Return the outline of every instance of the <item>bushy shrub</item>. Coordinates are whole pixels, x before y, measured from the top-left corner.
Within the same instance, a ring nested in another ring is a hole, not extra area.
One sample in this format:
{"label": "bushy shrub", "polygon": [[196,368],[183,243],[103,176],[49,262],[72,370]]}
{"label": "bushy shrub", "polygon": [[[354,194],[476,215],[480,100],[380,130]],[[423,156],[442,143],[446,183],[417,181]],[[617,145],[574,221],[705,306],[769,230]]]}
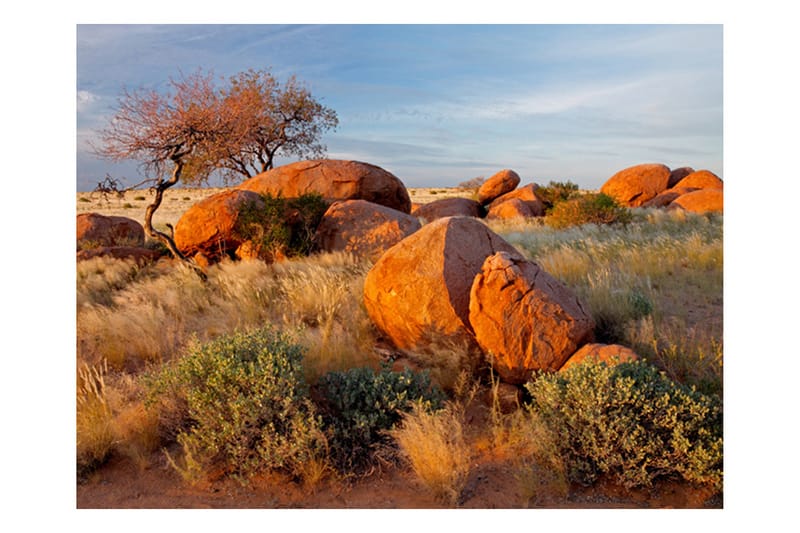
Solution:
{"label": "bushy shrub", "polygon": [[722,409],[717,397],[706,396],[672,381],[654,367],[642,361],[609,365],[588,360],[563,372],[539,375],[525,385],[532,398],[530,408],[557,436],[556,441],[565,460],[569,478],[573,481],[590,484],[603,474],[610,476],[626,487],[649,486],[659,478],[678,478],[700,484],[709,484],[720,490],[722,481]]}
{"label": "bushy shrub", "polygon": [[385,433],[399,422],[403,413],[410,411],[415,402],[420,402],[427,408],[435,409],[441,406],[444,396],[437,388],[432,387],[427,373],[416,373],[407,369],[398,373],[384,366],[377,372],[371,368],[365,367],[327,373],[321,378],[319,383],[326,409],[323,417],[329,436],[329,448],[332,460],[336,467],[343,471],[350,470],[357,472],[370,464],[376,447],[391,441]]}
{"label": "bushy shrub", "polygon": [[625,207],[621,206],[610,196],[603,193],[592,193],[575,197],[555,204],[551,212],[545,218],[545,223],[554,228],[563,228],[588,224],[599,224],[628,223],[631,219],[631,215]]}
{"label": "bushy shrub", "polygon": [[248,332],[238,332],[192,348],[187,355],[165,369],[150,381],[151,402],[163,397],[172,402],[179,398],[186,408],[184,427],[178,431],[177,440],[184,452],[182,474],[194,481],[213,471],[221,471],[243,481],[259,471],[279,470],[295,473],[299,472],[303,463],[317,459],[324,449],[324,441],[315,408],[309,398],[301,367],[302,349],[286,335],[267,328]]}
{"label": "bushy shrub", "polygon": [[579,194],[579,189],[578,185],[570,181],[562,182],[550,181],[548,185],[543,187],[539,187],[536,191],[536,196],[542,201],[545,206],[545,212],[548,213],[552,210],[554,206],[561,202],[569,200]]}
{"label": "bushy shrub", "polygon": [[309,193],[296,198],[285,198],[268,194],[261,195],[265,205],[263,208],[253,203],[245,204],[240,211],[236,229],[237,234],[244,240],[251,240],[264,250],[277,251],[289,256],[308,255],[313,249],[314,233],[329,205],[319,193]]}

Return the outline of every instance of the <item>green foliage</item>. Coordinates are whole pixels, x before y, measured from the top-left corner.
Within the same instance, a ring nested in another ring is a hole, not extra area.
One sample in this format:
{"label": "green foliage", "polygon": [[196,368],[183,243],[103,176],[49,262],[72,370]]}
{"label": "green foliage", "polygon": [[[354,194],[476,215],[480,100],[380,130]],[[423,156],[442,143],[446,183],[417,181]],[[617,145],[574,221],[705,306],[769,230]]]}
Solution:
{"label": "green foliage", "polygon": [[536,191],[537,197],[544,203],[546,213],[550,212],[556,204],[574,198],[579,192],[578,185],[570,181],[562,182],[550,181],[547,187],[539,187]]}
{"label": "green foliage", "polygon": [[301,366],[304,351],[287,336],[267,328],[246,333],[238,332],[192,348],[187,355],[149,381],[150,402],[165,400],[182,403],[186,409],[183,429],[178,431],[177,440],[184,450],[184,474],[196,478],[218,469],[243,481],[259,471],[274,470],[296,472],[300,465],[318,456],[324,448],[324,438],[320,430],[320,421],[309,398]]}
{"label": "green foliage", "polygon": [[288,256],[308,255],[314,248],[314,233],[328,207],[327,203],[322,196],[316,193],[308,193],[296,198],[285,198],[268,194],[261,195],[265,205],[261,207],[255,203],[245,204],[240,211],[236,228],[237,233],[245,240],[252,240],[264,250],[283,253]]}
{"label": "green foliage", "polygon": [[555,204],[550,214],[545,217],[545,224],[558,229],[586,224],[609,224],[618,223],[627,224],[631,219],[631,215],[625,207],[621,206],[610,196],[603,193],[592,193],[575,197]]}
{"label": "green foliage", "polygon": [[722,405],[716,397],[704,395],[674,382],[653,366],[641,361],[611,365],[588,361],[560,373],[540,374],[525,385],[533,400],[529,408],[557,435],[556,441],[565,460],[570,480],[590,484],[603,474],[610,475],[626,487],[650,486],[659,478],[679,478],[698,484],[708,484],[719,490],[722,483]]}
{"label": "green foliage", "polygon": [[395,372],[385,367],[377,372],[370,368],[355,368],[341,372],[330,372],[321,378],[320,385],[327,411],[323,418],[330,433],[329,444],[332,461],[339,469],[356,471],[369,465],[376,446],[392,441],[385,433],[399,422],[403,413],[410,411],[415,402],[421,402],[425,408],[438,409],[442,404],[445,395],[438,389],[432,387],[427,373],[415,373],[407,369],[402,372]]}

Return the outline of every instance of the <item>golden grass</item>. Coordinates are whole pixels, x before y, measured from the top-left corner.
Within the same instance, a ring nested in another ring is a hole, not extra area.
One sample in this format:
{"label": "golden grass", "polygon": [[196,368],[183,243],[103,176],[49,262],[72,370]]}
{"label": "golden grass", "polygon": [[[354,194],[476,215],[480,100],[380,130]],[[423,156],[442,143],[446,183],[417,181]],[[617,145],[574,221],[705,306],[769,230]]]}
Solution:
{"label": "golden grass", "polygon": [[466,483],[470,468],[471,452],[463,433],[463,412],[459,405],[450,403],[442,410],[431,412],[418,404],[404,416],[400,425],[390,433],[418,479],[439,500],[450,505],[456,504]]}
{"label": "golden grass", "polygon": [[80,470],[90,468],[104,461],[110,454],[115,442],[115,436],[113,428],[113,414],[107,398],[105,381],[105,377],[108,370],[106,365],[91,366],[83,363],[77,370],[77,396],[76,400],[77,410],[76,426],[77,446],[77,463]]}

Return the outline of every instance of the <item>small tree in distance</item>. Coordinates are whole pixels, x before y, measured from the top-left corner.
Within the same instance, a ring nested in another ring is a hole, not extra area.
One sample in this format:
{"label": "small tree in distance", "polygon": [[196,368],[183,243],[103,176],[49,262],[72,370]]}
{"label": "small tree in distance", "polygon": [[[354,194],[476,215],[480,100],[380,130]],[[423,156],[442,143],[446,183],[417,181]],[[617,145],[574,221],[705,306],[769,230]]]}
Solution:
{"label": "small tree in distance", "polygon": [[322,156],[326,148],[318,141],[323,132],[339,125],[334,111],[319,104],[293,75],[283,87],[266,71],[249,71],[230,77],[230,84],[219,90],[215,88],[212,74],[198,70],[195,74],[169,80],[167,92],[159,92],[154,90],[124,91],[118,102],[118,108],[105,129],[99,132],[99,146],[93,147],[97,156],[114,161],[139,160],[147,179],[131,188],[150,183],[157,194],[145,211],[144,229],[148,236],[164,244],[176,258],[187,260],[175,245],[172,236],[152,228],[152,216],[161,204],[164,192],[181,181],[187,184],[203,184],[217,171],[227,181],[241,180],[272,167],[276,154]]}

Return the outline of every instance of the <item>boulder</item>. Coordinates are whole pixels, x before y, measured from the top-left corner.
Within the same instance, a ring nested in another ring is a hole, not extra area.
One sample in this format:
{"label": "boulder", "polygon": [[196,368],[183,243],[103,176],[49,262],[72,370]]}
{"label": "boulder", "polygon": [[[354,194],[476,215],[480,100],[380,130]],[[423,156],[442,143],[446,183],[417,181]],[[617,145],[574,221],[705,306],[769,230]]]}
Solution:
{"label": "boulder", "polygon": [[516,189],[497,198],[489,204],[487,211],[491,211],[501,204],[511,199],[518,199],[526,203],[533,216],[544,216],[545,212],[545,205],[542,200],[538,197],[536,192],[539,188],[538,184],[532,183]]}
{"label": "boulder", "polygon": [[76,257],[77,261],[87,260],[96,257],[111,257],[125,260],[130,259],[134,260],[137,264],[145,264],[156,260],[163,255],[159,251],[141,247],[133,246],[109,246],[82,250],[77,252]]}
{"label": "boulder", "polygon": [[511,219],[532,217],[534,216],[529,204],[517,198],[512,198],[499,204],[492,206],[487,215],[487,219],[511,220]]}
{"label": "boulder", "polygon": [[700,189],[681,195],[670,203],[669,208],[681,208],[687,211],[696,213],[719,212],[723,211],[723,189]]}
{"label": "boulder", "polygon": [[575,352],[564,364],[559,371],[563,371],[590,358],[598,362],[602,362],[608,364],[637,361],[639,357],[634,351],[627,347],[617,344],[588,343]]}
{"label": "boulder", "polygon": [[321,160],[302,161],[282,166],[266,171],[243,182],[236,188],[274,196],[281,195],[286,198],[298,197],[308,193],[318,193],[330,203],[339,200],[359,199],[386,206],[410,214],[411,202],[406,188],[400,180],[389,172],[377,166],[357,161],[350,161],[321,159]]}
{"label": "boulder", "polygon": [[432,345],[445,341],[463,345],[470,351],[477,348],[469,322],[470,308],[469,300],[472,283],[487,257],[499,251],[517,254],[513,246],[491,231],[480,220],[469,217],[448,217],[434,220],[386,251],[367,274],[364,286],[364,303],[368,314],[376,326],[400,349],[422,352]]}
{"label": "boulder", "polygon": [[477,194],[479,203],[483,205],[487,205],[497,198],[514,190],[520,184],[520,178],[518,174],[512,170],[504,169],[487,179],[480,187]]}
{"label": "boulder", "polygon": [[441,218],[453,216],[466,216],[479,218],[483,216],[484,212],[481,204],[471,199],[455,197],[437,200],[421,205],[411,213],[418,218],[428,222]]}
{"label": "boulder", "polygon": [[667,188],[670,189],[674,187],[679,183],[681,179],[696,171],[691,167],[680,167],[675,169],[671,170]]}
{"label": "boulder", "polygon": [[621,205],[631,207],[638,207],[667,189],[671,172],[669,168],[662,164],[641,164],[624,169],[616,173],[603,184],[600,191],[614,198]]}
{"label": "boulder", "polygon": [[666,190],[655,197],[642,204],[642,207],[665,207],[681,195],[694,191],[699,189],[687,187],[677,187]]}
{"label": "boulder", "polygon": [[375,261],[389,248],[421,228],[421,224],[416,217],[387,207],[362,200],[348,200],[333,203],[325,213],[316,231],[315,242],[320,250],[329,252],[343,251]]}
{"label": "boulder", "polygon": [[210,196],[190,207],[181,217],[175,225],[174,240],[179,250],[188,257],[201,253],[207,261],[214,262],[238,249],[247,239],[240,234],[239,229],[243,207],[248,206],[256,209],[265,207],[265,203],[258,193],[244,190],[230,189]]}
{"label": "boulder", "polygon": [[102,247],[125,246],[143,246],[145,238],[143,226],[138,222],[130,218],[119,216],[107,216],[96,213],[81,213],[76,217],[77,249],[86,249]]}
{"label": "boulder", "polygon": [[518,253],[501,251],[487,258],[471,287],[469,318],[477,342],[491,362],[498,376],[507,383],[518,384],[526,382],[536,370],[557,371],[581,345],[593,339],[594,321],[573,292],[533,262],[525,259]]}
{"label": "boulder", "polygon": [[701,170],[692,173],[684,177],[675,187],[688,187],[698,189],[723,189],[723,182],[717,175],[707,170]]}

